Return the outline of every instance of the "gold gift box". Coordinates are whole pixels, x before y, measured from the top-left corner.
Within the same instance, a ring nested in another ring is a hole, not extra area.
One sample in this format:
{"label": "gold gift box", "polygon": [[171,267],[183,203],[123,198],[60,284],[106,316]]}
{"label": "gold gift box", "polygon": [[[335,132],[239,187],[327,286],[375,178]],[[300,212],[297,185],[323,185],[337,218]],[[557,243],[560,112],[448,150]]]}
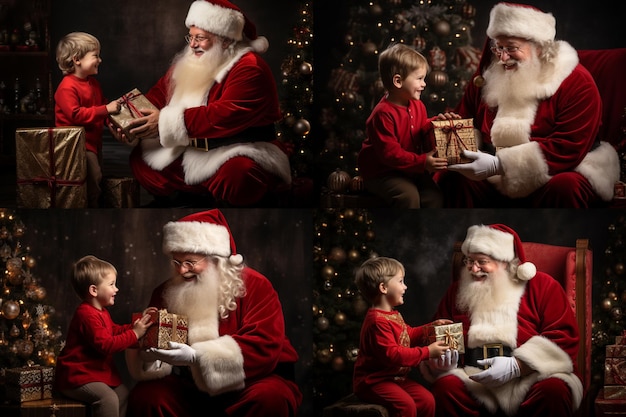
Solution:
{"label": "gold gift box", "polygon": [[[169,313],[165,308],[152,313],[151,314],[153,324],[148,329],[145,335],[139,341],[139,346],[142,348],[154,347],[162,349],[169,349],[168,342],[187,343],[188,329],[188,316]],[[133,313],[132,322],[142,317],[142,313]]]}
{"label": "gold gift box", "polygon": [[15,402],[21,402],[46,399],[52,398],[52,393],[54,377],[54,368],[36,365],[17,368],[13,368],[7,369],[5,373],[6,395],[9,400]]}
{"label": "gold gift box", "polygon": [[463,328],[462,323],[451,323],[453,324],[441,325],[429,325],[424,327],[424,344],[430,345],[436,341],[443,341],[453,349],[458,350],[459,354],[463,354],[465,351],[464,345]]}
{"label": "gold gift box", "polygon": [[477,151],[477,143],[475,137],[473,123],[473,119],[452,119],[450,120],[438,120],[432,121],[434,128],[435,143],[438,157],[447,159],[449,165],[472,162],[471,160],[462,156],[462,150]]}
{"label": "gold gift box", "polygon": [[135,146],[139,141],[134,135],[130,133],[129,125],[134,119],[145,116],[139,111],[142,109],[148,109],[159,110],[136,88],[135,88],[118,99],[121,105],[121,109],[119,113],[113,114],[109,116],[114,125],[122,130],[129,140],[129,146]]}
{"label": "gold gift box", "polygon": [[85,131],[83,127],[55,127],[53,128],[24,128],[16,129],[16,136],[17,205],[21,208],[85,208],[87,204],[86,178],[87,174],[85,136]]}
{"label": "gold gift box", "polygon": [[129,177],[104,177],[101,188],[102,190],[102,194],[103,206],[109,208],[135,208],[140,206],[140,189],[138,181],[136,179]]}

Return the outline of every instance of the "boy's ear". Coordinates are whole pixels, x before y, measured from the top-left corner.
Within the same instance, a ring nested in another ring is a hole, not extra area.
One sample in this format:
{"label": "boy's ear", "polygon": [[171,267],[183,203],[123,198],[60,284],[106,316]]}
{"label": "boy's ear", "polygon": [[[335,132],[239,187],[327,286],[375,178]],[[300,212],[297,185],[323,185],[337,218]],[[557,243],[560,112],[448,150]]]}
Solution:
{"label": "boy's ear", "polygon": [[380,282],[378,288],[380,292],[380,293],[385,294],[387,293],[387,287],[385,283],[384,282]]}
{"label": "boy's ear", "polygon": [[392,81],[393,85],[397,88],[401,88],[403,79],[402,78],[399,74],[395,74],[392,79]]}
{"label": "boy's ear", "polygon": [[97,296],[97,286],[92,284],[91,286],[90,284],[88,291],[90,296],[95,297]]}

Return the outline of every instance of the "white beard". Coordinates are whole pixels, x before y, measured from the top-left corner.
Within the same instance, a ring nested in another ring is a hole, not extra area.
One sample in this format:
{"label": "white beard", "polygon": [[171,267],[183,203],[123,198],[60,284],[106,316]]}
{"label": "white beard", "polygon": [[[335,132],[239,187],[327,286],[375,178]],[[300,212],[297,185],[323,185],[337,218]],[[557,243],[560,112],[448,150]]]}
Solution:
{"label": "white beard", "polygon": [[191,48],[187,47],[174,58],[174,68],[172,76],[172,85],[171,98],[168,104],[183,105],[187,107],[194,107],[205,103],[210,89],[214,83],[217,75],[232,54],[231,48],[225,49],[222,48],[221,44],[215,43],[212,47],[207,50],[200,56],[196,56]]}
{"label": "white beard", "polygon": [[535,101],[538,99],[537,94],[537,89],[538,81],[542,79],[542,74],[544,71],[544,67],[539,59],[533,54],[529,60],[517,63],[518,68],[514,70],[505,70],[501,62],[495,62],[490,65],[484,73],[484,77],[486,82],[483,91],[483,96],[486,102],[489,106],[494,107],[510,104],[512,106],[525,104],[529,101]]}
{"label": "white beard", "polygon": [[466,268],[462,270],[457,298],[457,305],[460,309],[469,313],[471,326],[468,332],[468,347],[473,348],[488,343],[503,343],[514,349],[517,345],[517,314],[521,297],[525,289],[525,282],[514,282],[510,274],[503,266],[487,275],[486,279],[479,281],[474,281],[471,276],[471,271]]}
{"label": "white beard", "polygon": [[197,280],[190,282],[185,282],[181,276],[174,277],[165,291],[163,297],[169,312],[188,316],[189,323],[188,336],[190,345],[198,341],[217,338],[219,325],[218,312],[219,272],[212,262],[207,262],[208,266],[203,272],[197,275]]}

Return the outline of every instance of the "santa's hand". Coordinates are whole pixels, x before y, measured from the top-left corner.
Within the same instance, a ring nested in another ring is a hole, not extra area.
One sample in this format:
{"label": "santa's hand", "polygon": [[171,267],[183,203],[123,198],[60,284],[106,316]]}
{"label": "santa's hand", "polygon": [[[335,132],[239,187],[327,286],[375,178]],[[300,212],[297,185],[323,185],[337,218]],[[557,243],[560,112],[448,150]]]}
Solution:
{"label": "santa's hand", "polygon": [[459,355],[458,350],[454,349],[454,350],[449,349],[443,354],[438,357],[434,358],[429,358],[428,365],[432,373],[436,375],[439,375],[452,370],[457,367]]}
{"label": "santa's hand", "polygon": [[515,357],[496,356],[496,357],[476,361],[478,365],[491,365],[488,369],[470,376],[470,379],[489,387],[497,387],[506,383],[515,378],[517,378],[521,376],[519,365]]}
{"label": "santa's hand", "polygon": [[193,348],[186,344],[179,343],[170,341],[169,344],[170,349],[164,349],[150,348],[149,351],[153,360],[157,359],[175,366],[189,366],[195,362],[196,352]]}
{"label": "santa's hand", "polygon": [[463,156],[473,161],[469,163],[449,165],[447,170],[456,171],[468,178],[475,181],[479,181],[495,175],[502,174],[502,169],[500,161],[498,157],[484,152],[475,152],[467,150],[463,150]]}

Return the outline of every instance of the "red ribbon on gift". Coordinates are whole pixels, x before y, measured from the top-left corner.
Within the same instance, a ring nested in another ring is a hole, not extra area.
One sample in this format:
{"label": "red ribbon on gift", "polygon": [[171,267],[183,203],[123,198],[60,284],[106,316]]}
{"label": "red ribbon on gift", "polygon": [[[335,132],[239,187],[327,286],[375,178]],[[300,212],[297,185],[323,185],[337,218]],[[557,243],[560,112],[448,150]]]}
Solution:
{"label": "red ribbon on gift", "polygon": [[58,179],[55,174],[56,162],[54,152],[54,128],[48,128],[49,159],[50,175],[46,177],[36,177],[29,179],[18,179],[16,184],[31,184],[35,185],[46,184],[50,190],[51,198],[50,208],[54,208],[56,205],[56,194],[58,186],[82,186],[87,180],[70,180]]}
{"label": "red ribbon on gift", "polygon": [[612,376],[614,381],[616,385],[626,385],[626,381],[621,378],[620,375],[620,369],[624,369],[624,361],[620,361],[620,362],[613,363],[607,366],[611,376]]}
{"label": "red ribbon on gift", "polygon": [[445,153],[447,157],[448,153],[448,149],[452,140],[455,139],[455,142],[463,148],[469,150],[467,146],[460,137],[457,130],[465,128],[462,123],[454,124],[453,120],[449,120],[450,126],[444,126],[442,129],[443,132],[447,134]]}
{"label": "red ribbon on gift", "polygon": [[135,118],[143,117],[143,115],[136,107],[132,102],[132,100],[142,95],[141,93],[137,94],[131,92],[122,96],[120,99],[121,103],[121,105],[125,105],[128,109],[131,115]]}

